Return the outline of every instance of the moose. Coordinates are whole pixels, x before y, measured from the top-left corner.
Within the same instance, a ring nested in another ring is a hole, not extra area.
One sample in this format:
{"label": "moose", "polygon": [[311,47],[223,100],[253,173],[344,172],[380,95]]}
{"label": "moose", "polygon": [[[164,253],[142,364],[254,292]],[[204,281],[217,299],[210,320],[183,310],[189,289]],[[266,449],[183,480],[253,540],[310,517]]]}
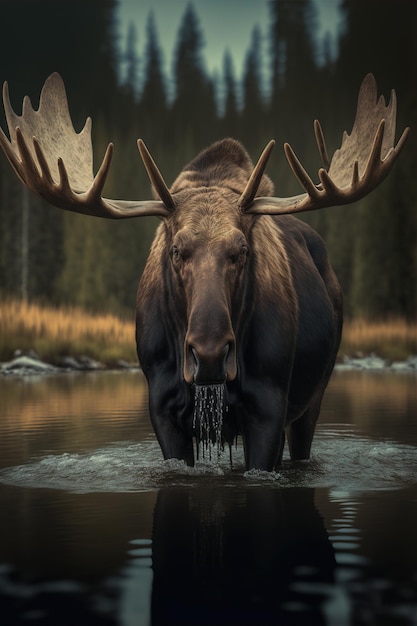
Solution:
{"label": "moose", "polygon": [[242,438],[246,469],[275,470],[280,464],[286,439],[292,460],[308,460],[323,395],[333,369],[342,333],[342,291],[327,256],[324,242],[314,230],[291,214],[351,203],[362,198],[383,181],[392,168],[405,143],[409,129],[405,130],[395,146],[396,96],[393,90],[387,106],[383,97],[378,99],[374,76],[368,73],[360,88],[355,120],[350,134],[344,133],[341,145],[330,160],[319,121],[313,123],[322,165],[318,172],[319,183],[315,184],[288,143],[283,148],[292,171],[304,189],[302,194],[285,198],[275,197],[272,182],[264,172],[275,141],[270,141],[254,167],[244,147],[236,139],[222,139],[204,150],[187,164],[169,189],[142,139],[137,146],[153,187],[154,199],[145,201],[113,200],[101,196],[113,155],[113,143],[108,144],[102,163],[94,176],[90,117],[79,134],[73,129],[64,84],[56,72],[45,81],[38,109],[34,110],[28,97],[24,97],[22,115],[17,115],[10,104],[8,86],[4,83],[3,98],[10,139],[1,131],[0,145],[18,177],[29,189],[60,209],[111,219],[157,216],[161,219],[138,287],[136,317],[137,354],[149,387],[149,405],[151,421],[165,459],[175,458],[193,466],[195,427],[193,421],[195,386],[223,384],[225,409],[221,435],[223,444],[231,444],[239,434]]}

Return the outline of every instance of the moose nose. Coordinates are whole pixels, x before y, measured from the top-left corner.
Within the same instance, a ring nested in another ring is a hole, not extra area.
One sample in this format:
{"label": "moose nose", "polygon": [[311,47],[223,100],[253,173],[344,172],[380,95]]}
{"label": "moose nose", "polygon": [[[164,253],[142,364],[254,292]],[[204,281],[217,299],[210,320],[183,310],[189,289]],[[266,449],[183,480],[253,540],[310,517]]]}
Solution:
{"label": "moose nose", "polygon": [[236,375],[235,353],[234,340],[230,340],[225,343],[215,346],[199,345],[190,341],[186,341],[184,365],[184,377],[187,382],[193,382],[198,385],[217,384],[223,383],[227,380],[232,380]]}

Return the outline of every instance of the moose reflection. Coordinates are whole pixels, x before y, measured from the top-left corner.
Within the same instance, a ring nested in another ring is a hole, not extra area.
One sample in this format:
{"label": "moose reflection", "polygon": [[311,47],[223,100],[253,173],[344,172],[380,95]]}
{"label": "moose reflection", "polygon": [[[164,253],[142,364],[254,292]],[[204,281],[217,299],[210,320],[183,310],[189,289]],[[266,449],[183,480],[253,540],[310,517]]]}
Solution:
{"label": "moose reflection", "polygon": [[[314,490],[309,488],[263,489],[246,487],[236,490],[212,486],[198,488],[169,487],[160,491],[154,513],[153,558],[152,624],[156,626],[215,624],[297,624],[309,626],[324,622],[322,614],[323,604],[326,600],[326,586],[332,585],[335,566],[334,552],[321,518],[314,505]],[[304,593],[297,590],[300,584],[308,590]],[[316,593],[307,593],[310,585],[314,587]],[[317,593],[319,583],[322,592]]]}

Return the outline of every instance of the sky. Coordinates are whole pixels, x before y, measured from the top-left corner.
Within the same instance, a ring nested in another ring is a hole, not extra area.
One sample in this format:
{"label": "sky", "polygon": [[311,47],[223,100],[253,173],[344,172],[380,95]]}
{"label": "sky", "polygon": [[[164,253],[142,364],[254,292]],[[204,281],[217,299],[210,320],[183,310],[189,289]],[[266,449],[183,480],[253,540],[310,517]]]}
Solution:
{"label": "sky", "polygon": [[[224,52],[228,48],[233,59],[236,78],[241,78],[246,54],[250,46],[252,31],[256,23],[260,27],[265,43],[268,37],[270,16],[268,6],[269,0],[191,0],[198,15],[205,40],[203,54],[209,74],[222,74]],[[133,21],[136,27],[138,42],[138,53],[141,57],[146,40],[145,28],[149,11],[154,10],[160,46],[164,54],[164,68],[169,73],[172,66],[172,58],[175,48],[178,30],[187,5],[190,0],[119,0],[119,31],[122,50],[125,43],[129,22]],[[327,31],[333,34],[337,32],[339,19],[338,8],[341,0],[314,0],[317,6],[320,38]]]}

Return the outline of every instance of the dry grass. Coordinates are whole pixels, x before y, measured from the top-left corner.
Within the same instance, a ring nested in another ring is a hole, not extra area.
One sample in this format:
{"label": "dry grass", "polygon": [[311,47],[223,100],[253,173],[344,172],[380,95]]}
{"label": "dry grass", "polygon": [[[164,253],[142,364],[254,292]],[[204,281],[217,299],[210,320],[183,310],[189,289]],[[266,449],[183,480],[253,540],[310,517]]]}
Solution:
{"label": "dry grass", "polygon": [[345,355],[364,354],[369,354],[374,353],[382,357],[393,360],[401,360],[406,358],[412,354],[417,354],[417,322],[408,322],[402,319],[396,318],[392,319],[371,322],[366,320],[360,319],[349,320],[345,321],[341,348],[340,353]]}
{"label": "dry grass", "polygon": [[[0,304],[0,361],[9,360],[16,349],[24,351],[35,350],[43,360],[55,362],[62,356],[75,356],[85,355],[110,365],[121,359],[136,364],[134,321],[122,320],[111,314],[97,315],[90,314],[79,308],[55,308],[26,303],[15,300],[8,300]],[[417,354],[417,323],[412,323],[399,319],[372,322],[358,319],[345,321],[340,355],[368,354],[373,353],[392,360],[401,360],[412,354]]]}
{"label": "dry grass", "polygon": [[131,362],[136,362],[134,322],[122,320],[111,314],[96,315],[90,314],[79,308],[55,308],[25,303],[14,299],[0,303],[0,361],[9,360],[16,348],[24,351],[35,350],[40,357],[50,362],[56,362],[60,356],[75,356],[85,355],[111,365],[121,359]]}

